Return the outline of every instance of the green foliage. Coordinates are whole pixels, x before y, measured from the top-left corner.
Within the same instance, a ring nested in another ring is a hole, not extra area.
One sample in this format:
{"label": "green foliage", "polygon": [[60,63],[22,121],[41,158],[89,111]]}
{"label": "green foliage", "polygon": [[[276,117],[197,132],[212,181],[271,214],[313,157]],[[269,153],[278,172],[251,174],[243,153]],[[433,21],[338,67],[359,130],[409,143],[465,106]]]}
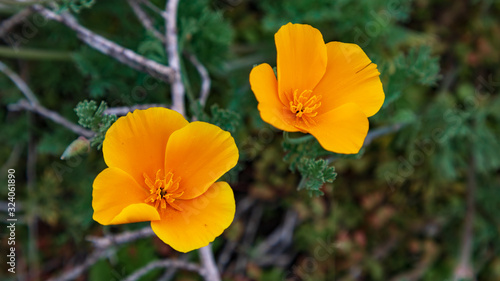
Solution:
{"label": "green foliage", "polygon": [[334,167],[330,167],[327,160],[321,159],[317,160],[306,158],[302,158],[297,168],[302,176],[302,180],[298,187],[298,190],[304,189],[307,190],[310,196],[321,196],[325,193],[319,189],[326,183],[332,183],[335,179],[337,175]]}
{"label": "green foliage", "polygon": [[329,161],[318,157],[328,156],[333,157],[334,153],[325,151],[312,135],[308,135],[297,138],[290,138],[288,133],[285,132],[282,145],[286,153],[284,159],[289,165],[289,169],[293,172],[298,171],[302,178],[302,179],[297,188],[299,190],[306,189],[310,196],[321,196],[325,194],[319,189],[326,183],[332,183],[336,177],[335,168],[329,166]]}
{"label": "green foliage", "polygon": [[84,100],[76,106],[75,111],[79,119],[78,123],[84,127],[89,129],[95,132],[96,134],[91,141],[91,145],[97,147],[97,149],[100,149],[106,133],[109,128],[117,119],[116,115],[108,115],[103,113],[107,108],[106,102],[102,101],[98,108],[95,101],[91,100],[91,101]]}
{"label": "green foliage", "polygon": [[[208,71],[212,82],[207,105],[203,109],[196,98],[202,82],[196,68],[182,54],[181,64],[191,117],[211,123],[231,132],[240,150],[240,164],[220,180],[230,180],[239,210],[245,202],[253,202],[247,212],[241,211],[229,230],[213,243],[216,253],[223,253],[228,246],[252,243],[232,253],[223,274],[227,280],[243,276],[257,280],[350,280],[354,268],[359,280],[395,280],[407,274],[422,281],[450,280],[459,259],[469,177],[471,173],[478,184],[473,198],[476,205],[471,256],[477,280],[500,280],[499,207],[500,133],[500,86],[499,23],[500,7],[498,1],[446,2],[442,1],[326,0],[227,1],[195,0],[179,2],[178,26],[180,51],[195,55]],[[340,155],[325,151],[313,137],[297,133],[284,135],[263,121],[257,109],[257,102],[248,84],[251,66],[266,62],[274,66],[277,55],[272,35],[287,22],[311,24],[322,32],[325,42],[338,41],[358,44],[378,67],[386,96],[383,108],[370,119],[370,132],[393,124],[406,123],[401,130],[379,137],[356,155]],[[28,245],[38,245],[43,279],[59,275],[53,268],[89,255],[92,247],[85,239],[90,235],[105,235],[145,226],[137,225],[103,227],[92,220],[92,180],[106,167],[101,154],[95,150],[60,161],[59,156],[77,136],[62,126],[34,113],[10,111],[8,106],[22,98],[20,90],[0,72],[0,119],[6,124],[0,128],[1,179],[8,168],[16,168],[16,201],[19,216],[16,246],[20,260],[27,260]],[[45,107],[96,132],[92,144],[99,147],[107,129],[116,117],[102,114],[105,105],[87,99],[103,100],[111,107],[153,103],[170,104],[170,85],[129,67],[81,42],[72,30],[54,20],[38,26],[37,15],[11,29],[11,33],[27,39],[20,41],[19,50],[2,56],[1,60],[22,77]],[[60,0],[58,11],[71,11],[83,27],[161,64],[168,64],[164,43],[141,25],[126,1]],[[94,280],[120,280],[153,260],[178,257],[171,249],[155,238],[123,245],[89,270],[88,278]],[[158,8],[140,4],[157,30],[164,34],[165,23],[158,11],[164,9],[166,1],[150,0]],[[295,222],[291,231],[280,232],[280,240],[262,257],[253,255],[261,245],[269,245],[278,226]],[[36,150],[35,184],[27,191],[28,151]],[[63,54],[64,59],[23,57],[23,48]],[[38,241],[31,241],[22,222],[38,221]],[[180,270],[174,278],[194,280],[199,277],[193,273]],[[144,280],[162,278],[163,268],[145,275]],[[6,6],[4,19],[20,10]],[[87,148],[83,142],[76,142],[75,150]],[[193,254],[185,256],[190,262],[199,262]],[[240,260],[248,260],[246,268],[238,266]],[[72,107],[78,103],[76,117]]]}
{"label": "green foliage", "polygon": [[222,129],[230,132],[235,133],[238,127],[241,123],[241,116],[237,113],[233,111],[228,109],[220,108],[217,104],[213,104],[210,108],[210,116],[205,115],[203,121],[213,124],[220,127]]}
{"label": "green foliage", "polygon": [[69,8],[73,11],[77,13],[84,9],[92,7],[95,3],[96,0],[62,0],[59,7],[60,10],[65,10]]}
{"label": "green foliage", "polygon": [[223,16],[221,11],[212,6],[210,0],[196,0],[187,2],[181,1],[179,4],[179,45],[181,49],[189,50],[197,56],[200,61],[208,65],[208,67],[215,67],[220,68],[222,61],[227,58],[229,46],[233,38],[233,28]]}

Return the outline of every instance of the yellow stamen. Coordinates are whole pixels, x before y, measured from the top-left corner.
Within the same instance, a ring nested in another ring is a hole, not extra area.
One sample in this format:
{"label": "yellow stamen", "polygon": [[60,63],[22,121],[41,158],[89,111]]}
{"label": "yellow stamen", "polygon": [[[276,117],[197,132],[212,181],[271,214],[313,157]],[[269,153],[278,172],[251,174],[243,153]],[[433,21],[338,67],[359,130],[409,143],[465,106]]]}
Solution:
{"label": "yellow stamen", "polygon": [[144,202],[154,204],[155,208],[161,207],[162,212],[166,210],[167,204],[173,208],[179,211],[184,211],[178,204],[174,203],[176,199],[182,196],[184,192],[182,191],[178,192],[179,186],[181,179],[180,177],[175,178],[172,172],[163,173],[161,169],[156,172],[156,177],[154,183],[149,176],[145,172],[143,174],[147,188],[151,194],[146,198]]}
{"label": "yellow stamen", "polygon": [[320,101],[322,97],[321,95],[314,95],[311,90],[305,90],[299,93],[297,88],[293,93],[293,101],[290,101],[289,105],[290,111],[296,115],[296,119],[295,124],[299,125],[302,123],[308,127],[316,124],[313,118],[318,114],[317,110],[321,105]]}

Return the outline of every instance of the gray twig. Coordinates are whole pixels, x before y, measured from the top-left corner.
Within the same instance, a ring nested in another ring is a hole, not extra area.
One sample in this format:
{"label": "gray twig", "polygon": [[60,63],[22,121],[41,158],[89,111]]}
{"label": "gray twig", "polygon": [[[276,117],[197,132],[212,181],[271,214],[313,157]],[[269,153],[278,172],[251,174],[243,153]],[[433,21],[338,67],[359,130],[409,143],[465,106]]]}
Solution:
{"label": "gray twig", "polygon": [[25,110],[33,112],[38,114],[55,122],[56,123],[61,125],[79,135],[83,136],[87,138],[91,138],[94,136],[94,132],[93,132],[73,123],[57,113],[48,109],[44,107],[39,104],[31,104],[26,100],[22,99],[16,103],[8,105],[8,109],[11,111],[16,111]]}
{"label": "gray twig", "polygon": [[110,247],[114,245],[118,245],[122,244],[142,238],[153,236],[154,234],[153,230],[149,227],[147,227],[134,231],[130,231],[124,232],[120,234],[114,235],[110,235],[102,237],[88,237],[87,240],[93,243],[96,248],[100,249],[104,249]]}
{"label": "gray twig", "polygon": [[[231,256],[237,247],[238,245],[238,240],[233,240],[229,239],[226,243],[220,253],[218,259],[217,265],[220,272],[223,272],[227,264],[230,260]],[[234,218],[234,222],[238,220],[245,213],[251,209],[254,205],[256,201],[253,197],[247,196],[237,202],[236,212]]]}
{"label": "gray twig", "polygon": [[260,203],[253,208],[247,223],[246,226],[245,233],[243,237],[242,246],[241,244],[242,251],[238,257],[236,261],[235,272],[244,272],[246,268],[248,261],[248,251],[254,240],[263,214],[263,207]]}
{"label": "gray twig", "polygon": [[182,269],[190,271],[198,272],[202,276],[205,274],[204,269],[197,265],[186,261],[180,260],[162,260],[156,261],[151,262],[145,266],[136,271],[122,281],[133,281],[138,280],[144,275],[153,270],[157,268],[171,268]]}
{"label": "gray twig", "polygon": [[57,277],[50,279],[50,281],[63,281],[72,280],[77,278],[86,270],[106,255],[107,252],[114,246],[120,245],[129,242],[142,238],[148,237],[153,235],[153,231],[150,227],[146,227],[139,230],[134,231],[130,231],[115,235],[111,236],[111,235],[103,237],[88,237],[87,240],[91,241],[94,245],[96,249],[90,254],[82,264],[67,270]]}
{"label": "gray twig", "polygon": [[47,281],[64,281],[73,280],[77,278],[85,271],[106,255],[106,251],[95,251],[87,257],[84,262],[70,269],[65,271],[60,275],[56,277],[50,279]]}
{"label": "gray twig", "polygon": [[166,82],[174,82],[177,76],[175,70],[172,68],[158,63],[152,60],[146,58],[107,39],[90,31],[90,30],[78,24],[75,18],[71,14],[67,13],[56,14],[40,5],[34,5],[32,8],[46,18],[60,22],[76,32],[77,36],[89,46],[115,59],[120,62],[140,71],[147,73],[152,76]]}
{"label": "gray twig", "polygon": [[185,112],[184,97],[185,91],[181,76],[181,70],[177,31],[177,12],[179,0],[169,0],[166,4],[164,15],[165,20],[166,40],[166,50],[170,67],[173,73],[171,83],[172,105],[172,109],[185,116]]}
{"label": "gray twig", "polygon": [[27,84],[26,84],[22,78],[21,78],[13,71],[6,65],[2,62],[0,60],[0,71],[4,73],[6,75],[14,82],[17,87],[23,94],[29,102],[31,105],[35,105],[39,103],[38,100]]}
{"label": "gray twig", "polygon": [[153,107],[161,107],[168,108],[168,106],[164,104],[145,104],[141,105],[137,105],[128,107],[129,106],[115,107],[107,108],[104,112],[104,114],[111,115],[123,116],[130,112],[132,112],[139,109],[140,110],[147,109]]}
{"label": "gray twig", "polygon": [[23,22],[26,17],[30,16],[33,12],[30,8],[26,8],[15,14],[9,18],[2,21],[0,25],[0,37],[4,37],[9,31],[17,25]]}
{"label": "gray twig", "polygon": [[205,105],[209,95],[211,84],[211,80],[209,74],[207,70],[194,54],[188,52],[184,52],[184,54],[195,67],[197,70],[200,76],[202,82],[201,85],[199,100],[201,105],[203,106]]}
{"label": "gray twig", "polygon": [[[364,141],[363,146],[364,147],[368,146],[374,140],[380,137],[396,132],[400,130],[408,124],[405,123],[395,123],[397,124],[390,125],[383,127],[375,129],[370,130],[367,135]],[[330,164],[339,158],[339,156],[335,155],[333,156],[332,156],[327,159],[329,164]]]}
{"label": "gray twig", "polygon": [[368,146],[374,140],[385,135],[387,135],[398,131],[407,125],[404,123],[395,123],[397,124],[390,125],[383,127],[370,130],[365,138],[363,146]]}
{"label": "gray twig", "polygon": [[150,9],[163,17],[163,11],[152,3],[150,1],[146,0],[137,0],[139,1],[145,5]]}
{"label": "gray twig", "polygon": [[[258,245],[256,249],[256,256],[259,257],[264,256],[269,254],[278,255],[289,246],[292,242],[294,230],[298,222],[298,215],[296,211],[292,209],[289,209],[286,214],[282,225],[274,230],[268,237],[268,238]],[[279,246],[279,249],[276,249],[276,246]]]}
{"label": "gray twig", "polygon": [[462,234],[462,238],[459,261],[455,268],[453,280],[457,281],[460,280],[476,280],[472,263],[473,241],[474,235],[473,231],[475,214],[475,195],[477,187],[475,157],[471,153],[467,173],[466,198],[466,212]]}
{"label": "gray twig", "polygon": [[153,22],[146,12],[141,8],[140,3],[138,3],[138,0],[127,0],[130,6],[134,12],[138,19],[145,29],[149,31],[162,42],[165,43],[166,39],[164,35],[155,28]]}
{"label": "gray twig", "polygon": [[203,270],[200,274],[205,277],[205,281],[221,281],[220,276],[216,265],[214,259],[213,253],[210,244],[204,247],[203,247],[198,250],[203,268]]}

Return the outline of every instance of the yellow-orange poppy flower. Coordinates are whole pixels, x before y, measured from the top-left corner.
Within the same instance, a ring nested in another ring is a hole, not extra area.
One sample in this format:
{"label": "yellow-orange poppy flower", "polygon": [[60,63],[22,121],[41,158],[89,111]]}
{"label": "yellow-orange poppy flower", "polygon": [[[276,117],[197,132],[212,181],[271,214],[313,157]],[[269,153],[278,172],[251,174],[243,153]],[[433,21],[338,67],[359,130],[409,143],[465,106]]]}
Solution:
{"label": "yellow-orange poppy flower", "polygon": [[118,119],[108,130],[103,145],[104,160],[108,167],[97,176],[93,184],[93,198],[94,220],[105,225],[151,221],[151,227],[161,240],[178,251],[187,252],[207,245],[223,232],[233,221],[235,210],[235,203],[233,191],[226,182],[214,182],[236,165],[238,158],[238,150],[231,135],[217,126],[202,122],[188,122],[177,112],[164,108],[151,108],[146,110],[137,110]]}
{"label": "yellow-orange poppy flower", "polygon": [[290,23],[281,27],[275,35],[275,40],[277,51],[277,80],[271,65],[263,63],[253,68],[250,74],[251,87],[258,101],[258,109],[263,120],[277,128],[290,132],[302,132],[312,134],[326,150],[346,154],[357,153],[361,148],[369,126],[367,118],[378,112],[384,102],[384,93],[377,68],[358,45],[338,42],[332,42],[325,44],[321,33],[316,29],[308,25]]}

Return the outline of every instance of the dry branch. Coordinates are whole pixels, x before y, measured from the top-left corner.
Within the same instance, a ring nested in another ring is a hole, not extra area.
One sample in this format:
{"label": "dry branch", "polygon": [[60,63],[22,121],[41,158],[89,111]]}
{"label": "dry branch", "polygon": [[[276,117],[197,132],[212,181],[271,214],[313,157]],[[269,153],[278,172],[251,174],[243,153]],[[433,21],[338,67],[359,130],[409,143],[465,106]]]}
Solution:
{"label": "dry branch", "polygon": [[201,275],[205,275],[204,269],[195,264],[180,260],[164,260],[160,261],[155,261],[150,263],[136,271],[122,281],[133,281],[138,280],[144,275],[153,270],[157,268],[169,268],[182,269],[197,272]]}
{"label": "dry branch", "polygon": [[16,103],[8,105],[8,109],[11,111],[16,111],[25,110],[33,112],[38,114],[57,123],[79,135],[83,136],[87,138],[90,138],[94,136],[94,132],[93,132],[73,123],[57,113],[48,109],[44,107],[39,104],[31,104],[26,100],[22,99]]}
{"label": "dry branch", "polygon": [[168,108],[168,106],[164,104],[145,104],[141,105],[137,105],[128,107],[129,106],[107,108],[104,112],[104,114],[122,116],[139,109],[140,110],[147,109],[153,107],[161,107]]}
{"label": "dry branch", "polygon": [[154,26],[153,22],[146,12],[142,9],[140,3],[136,0],[127,0],[130,6],[134,12],[138,19],[145,29],[151,32],[156,37],[165,44],[166,40],[166,39],[164,35],[157,30]]}
{"label": "dry branch", "polygon": [[110,235],[102,237],[88,237],[87,240],[92,242],[96,248],[100,249],[104,249],[110,247],[114,245],[120,245],[128,242],[137,240],[137,239],[149,237],[155,235],[151,227],[146,227],[139,230],[123,232],[123,233],[115,235]]}
{"label": "dry branch", "polygon": [[2,62],[0,60],[0,71],[4,73],[6,75],[14,82],[17,87],[23,94],[29,102],[31,105],[35,105],[39,103],[38,100],[27,84],[25,83],[23,79]]}
{"label": "dry branch", "polygon": [[86,258],[84,262],[70,269],[65,271],[60,275],[59,276],[54,278],[48,279],[48,281],[64,281],[73,280],[77,278],[85,271],[106,255],[106,251],[94,251],[93,253]]}
{"label": "dry branch", "polygon": [[34,5],[32,8],[46,18],[60,22],[76,32],[77,36],[89,46],[115,59],[120,62],[140,71],[147,73],[152,76],[166,82],[170,82],[174,81],[175,76],[175,71],[170,67],[158,63],[152,60],[146,58],[107,39],[94,33],[86,28],[78,24],[75,18],[71,14],[67,13],[56,14],[40,5]]}
{"label": "dry branch", "polygon": [[165,34],[166,42],[166,51],[168,58],[169,65],[173,71],[171,84],[172,104],[172,109],[180,113],[185,117],[185,112],[184,97],[185,91],[181,76],[181,71],[180,58],[178,46],[177,25],[177,12],[179,0],[169,0],[167,2],[164,14],[166,35]]}
{"label": "dry branch", "polygon": [[200,94],[199,101],[200,99],[200,103],[203,107],[205,105],[208,98],[211,84],[211,80],[209,74],[207,70],[194,54],[188,52],[184,52],[184,54],[193,65],[194,65],[198,72],[202,81],[201,85]]}
{"label": "dry branch", "polygon": [[7,33],[17,25],[23,22],[26,17],[30,16],[33,12],[30,8],[26,8],[7,19],[2,21],[0,25],[0,37],[4,37]]}

